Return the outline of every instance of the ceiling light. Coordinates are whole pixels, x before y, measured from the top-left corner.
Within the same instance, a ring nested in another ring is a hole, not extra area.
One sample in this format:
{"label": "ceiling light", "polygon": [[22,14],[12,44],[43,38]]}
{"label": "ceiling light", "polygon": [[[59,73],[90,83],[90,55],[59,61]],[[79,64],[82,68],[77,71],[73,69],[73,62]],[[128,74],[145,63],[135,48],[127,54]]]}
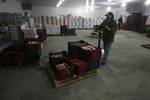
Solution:
{"label": "ceiling light", "polygon": [[56,7],[59,7],[61,5],[57,4]]}
{"label": "ceiling light", "polygon": [[123,2],[131,2],[135,0],[133,0],[123,0]]}
{"label": "ceiling light", "polygon": [[147,0],[145,3],[145,5],[149,5],[150,4],[150,0]]}
{"label": "ceiling light", "polygon": [[111,7],[108,6],[106,10],[109,11],[111,11]]}
{"label": "ceiling light", "polygon": [[84,10],[87,12],[89,12],[89,9]]}
{"label": "ceiling light", "polygon": [[90,11],[94,11],[94,8],[93,7],[89,8],[92,10]]}
{"label": "ceiling light", "polygon": [[91,7],[95,6],[94,5],[94,0],[92,0],[91,3]]}
{"label": "ceiling light", "polygon": [[112,0],[108,0],[109,3],[113,1]]}
{"label": "ceiling light", "polygon": [[82,11],[82,9],[79,8],[78,11],[80,14]]}
{"label": "ceiling light", "polygon": [[65,0],[59,0],[59,3],[58,1],[56,7],[60,7]]}
{"label": "ceiling light", "polygon": [[122,9],[123,8],[126,7],[126,3],[125,2],[121,4]]}
{"label": "ceiling light", "polygon": [[86,7],[89,7],[89,0],[86,0]]}

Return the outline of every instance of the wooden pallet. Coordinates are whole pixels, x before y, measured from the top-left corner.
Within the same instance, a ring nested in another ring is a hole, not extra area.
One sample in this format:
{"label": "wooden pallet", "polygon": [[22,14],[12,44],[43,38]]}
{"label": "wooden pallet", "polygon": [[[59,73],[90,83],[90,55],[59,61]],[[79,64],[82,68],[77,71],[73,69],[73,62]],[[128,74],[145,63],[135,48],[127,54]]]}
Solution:
{"label": "wooden pallet", "polygon": [[95,76],[97,74],[97,70],[90,71],[84,74],[79,76],[75,75],[71,78],[63,80],[59,80],[61,81],[57,80],[57,76],[56,78],[54,71],[49,67],[47,67],[47,71],[50,76],[50,77],[52,80],[56,88],[64,87],[65,86],[76,82],[81,80],[86,79],[90,77]]}

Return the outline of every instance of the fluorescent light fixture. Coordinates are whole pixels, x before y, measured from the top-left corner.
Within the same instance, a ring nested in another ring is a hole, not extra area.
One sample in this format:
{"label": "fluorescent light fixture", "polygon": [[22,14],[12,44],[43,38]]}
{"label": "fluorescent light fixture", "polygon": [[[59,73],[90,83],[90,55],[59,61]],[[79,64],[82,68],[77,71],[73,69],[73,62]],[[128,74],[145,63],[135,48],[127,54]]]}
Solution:
{"label": "fluorescent light fixture", "polygon": [[150,4],[150,0],[146,0],[145,4],[146,6]]}
{"label": "fluorescent light fixture", "polygon": [[91,7],[95,6],[94,5],[94,0],[92,0],[91,3]]}
{"label": "fluorescent light fixture", "polygon": [[99,5],[110,6],[121,4],[120,3],[116,2],[108,2],[110,3],[106,2],[99,2],[95,4]]}
{"label": "fluorescent light fixture", "polygon": [[113,1],[112,0],[108,0],[109,3]]}
{"label": "fluorescent light fixture", "polygon": [[111,11],[111,7],[109,5],[106,10],[109,11]]}
{"label": "fluorescent light fixture", "polygon": [[59,1],[56,6],[56,7],[60,7],[65,0],[59,0]]}
{"label": "fluorescent light fixture", "polygon": [[133,0],[124,0],[121,2],[131,2],[135,0]]}
{"label": "fluorescent light fixture", "polygon": [[133,0],[124,0],[127,2],[131,2],[135,0]]}
{"label": "fluorescent light fixture", "polygon": [[86,0],[86,7],[89,7],[89,0]]}
{"label": "fluorescent light fixture", "polygon": [[122,9],[123,8],[126,7],[126,2],[125,2],[121,4]]}

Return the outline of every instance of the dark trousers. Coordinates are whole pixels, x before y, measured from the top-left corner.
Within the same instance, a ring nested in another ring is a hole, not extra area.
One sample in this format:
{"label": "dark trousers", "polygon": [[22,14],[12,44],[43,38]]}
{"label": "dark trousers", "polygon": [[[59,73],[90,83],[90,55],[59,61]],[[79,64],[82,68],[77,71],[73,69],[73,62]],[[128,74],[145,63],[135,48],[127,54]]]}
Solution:
{"label": "dark trousers", "polygon": [[103,44],[104,48],[104,55],[102,59],[102,63],[105,64],[106,64],[109,56],[109,52],[111,48],[112,42],[105,42],[104,40]]}
{"label": "dark trousers", "polygon": [[118,30],[122,29],[121,28],[122,23],[118,23]]}

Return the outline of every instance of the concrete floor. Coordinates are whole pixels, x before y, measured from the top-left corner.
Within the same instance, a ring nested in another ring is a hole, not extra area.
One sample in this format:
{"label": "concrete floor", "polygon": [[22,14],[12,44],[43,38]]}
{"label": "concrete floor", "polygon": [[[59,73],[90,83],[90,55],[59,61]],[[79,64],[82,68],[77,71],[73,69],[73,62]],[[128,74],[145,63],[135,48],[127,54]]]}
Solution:
{"label": "concrete floor", "polygon": [[43,53],[41,57],[41,66],[16,66],[0,67],[0,100],[150,100],[150,78],[149,80],[150,72],[150,50],[145,48],[141,47],[141,45],[146,43],[150,43],[150,39],[146,38],[146,36],[134,32],[124,31],[119,31],[116,36],[112,47],[108,64],[105,66],[100,68],[97,75],[88,79],[80,81],[74,84],[58,89],[54,88],[50,79],[44,69],[45,64],[48,62],[48,52],[54,52],[63,50],[67,50],[67,42],[70,41],[81,40],[81,39],[86,41],[93,45],[97,46],[97,38],[91,38],[89,34],[91,31],[77,31],[78,35],[76,36],[69,36],[59,37],[61,36],[48,37],[47,41],[45,41],[44,46]]}

